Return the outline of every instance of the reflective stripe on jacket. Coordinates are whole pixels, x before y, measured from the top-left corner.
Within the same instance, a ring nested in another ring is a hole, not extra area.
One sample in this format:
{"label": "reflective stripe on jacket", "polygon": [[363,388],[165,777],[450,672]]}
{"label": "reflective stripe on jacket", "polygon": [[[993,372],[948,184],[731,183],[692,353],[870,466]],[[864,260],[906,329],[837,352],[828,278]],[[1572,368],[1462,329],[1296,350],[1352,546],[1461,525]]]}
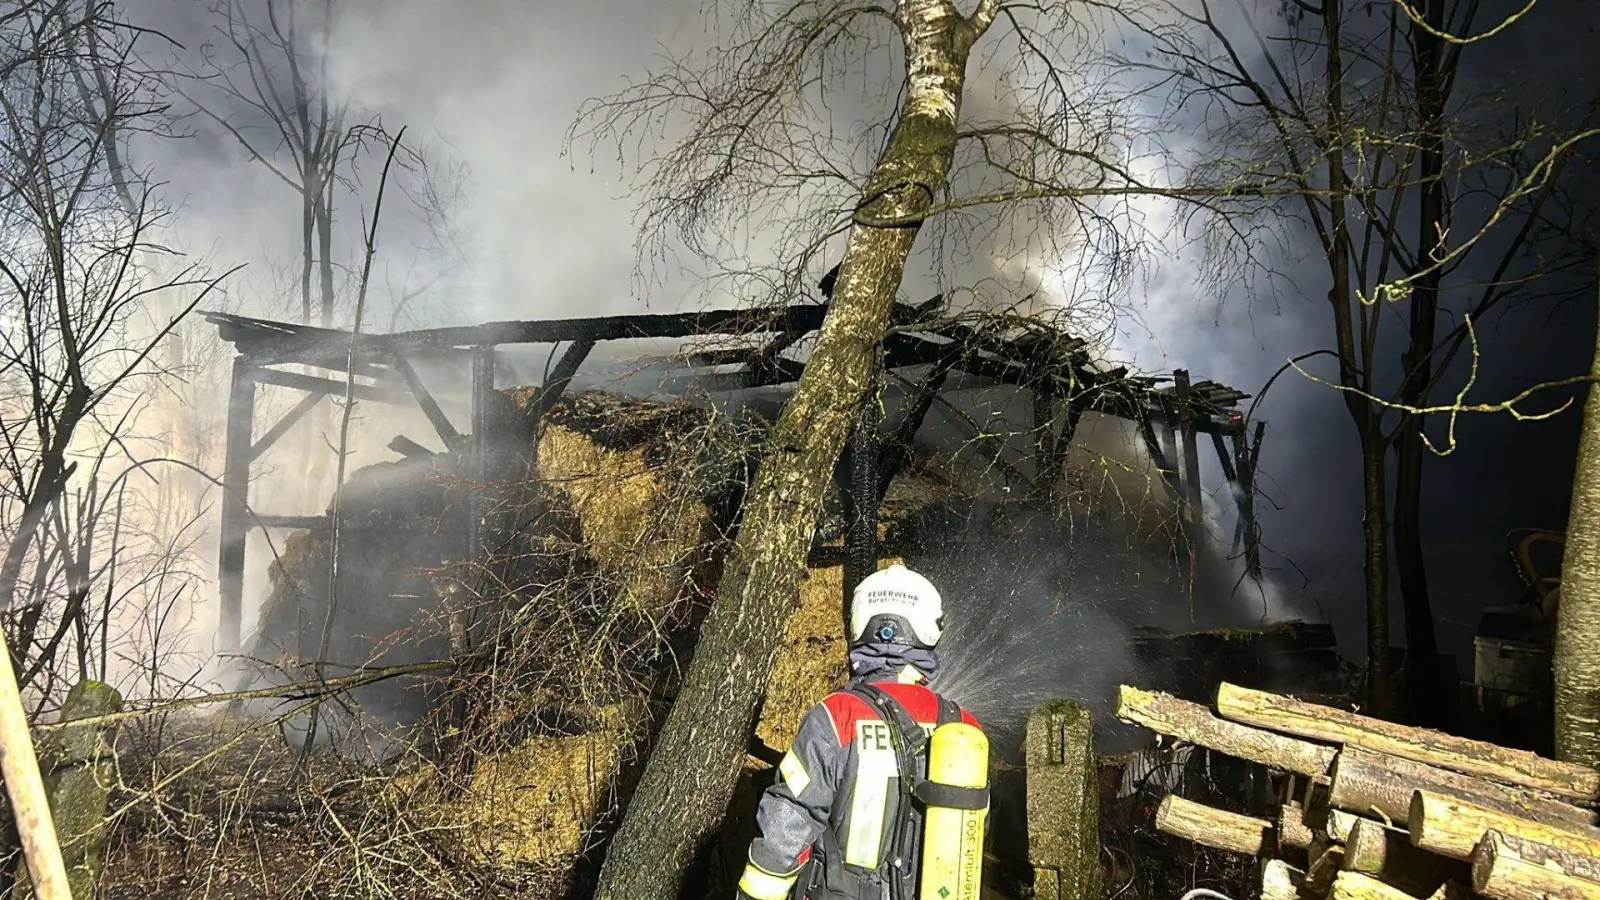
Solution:
{"label": "reflective stripe on jacket", "polygon": [[[784,900],[801,870],[824,845],[837,846],[848,871],[863,874],[877,871],[892,848],[894,825],[904,799],[899,784],[899,772],[889,728],[876,709],[857,695],[841,691],[830,695],[805,715],[794,743],[779,766],[779,776],[762,798],[757,814],[758,837],[751,844],[741,891],[757,900]],[[892,696],[927,733],[939,723],[940,697],[926,686],[887,679],[871,682]],[[920,819],[917,815],[916,841],[899,856],[902,869],[914,877],[917,870],[916,848],[920,845]],[[978,727],[973,716],[961,709],[961,720]],[[831,829],[834,840],[824,843],[824,829]],[[918,761],[925,775],[925,758]]]}

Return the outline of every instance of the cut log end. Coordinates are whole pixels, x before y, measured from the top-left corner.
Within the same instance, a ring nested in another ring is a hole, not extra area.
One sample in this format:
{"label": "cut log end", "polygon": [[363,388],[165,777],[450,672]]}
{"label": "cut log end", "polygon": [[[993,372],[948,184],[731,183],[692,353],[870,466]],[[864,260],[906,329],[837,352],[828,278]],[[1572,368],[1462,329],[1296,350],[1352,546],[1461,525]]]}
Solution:
{"label": "cut log end", "polygon": [[1264,862],[1261,871],[1261,900],[1303,900],[1304,873],[1281,860],[1275,859]]}
{"label": "cut log end", "polygon": [[1312,829],[1305,824],[1303,808],[1297,803],[1290,803],[1280,807],[1277,818],[1276,831],[1280,852],[1290,849],[1304,849],[1310,846],[1314,835]]}

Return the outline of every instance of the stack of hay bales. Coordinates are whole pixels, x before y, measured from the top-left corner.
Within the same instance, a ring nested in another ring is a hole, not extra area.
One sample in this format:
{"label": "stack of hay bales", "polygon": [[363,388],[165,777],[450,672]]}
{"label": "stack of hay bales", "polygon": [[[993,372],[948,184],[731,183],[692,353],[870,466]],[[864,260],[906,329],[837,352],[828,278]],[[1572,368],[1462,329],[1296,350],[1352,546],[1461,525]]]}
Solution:
{"label": "stack of hay bales", "polygon": [[[660,684],[665,673],[644,670],[596,679],[591,675],[622,657],[647,669],[669,667],[715,583],[722,551],[710,506],[742,446],[728,446],[729,432],[709,413],[682,405],[661,405],[596,392],[568,395],[544,416],[536,457],[536,478],[511,493],[529,504],[508,519],[518,546],[540,548],[508,561],[505,582],[523,586],[503,595],[477,590],[478,622],[513,623],[471,635],[474,647],[489,641],[559,649],[559,659],[534,660],[538,673],[495,673],[491,710],[477,718],[470,759],[413,773],[401,782],[413,813],[457,837],[456,847],[478,862],[516,867],[568,865],[590,845],[589,837],[614,804],[636,740],[648,732],[650,707],[617,685]],[[464,544],[467,455],[384,463],[354,473],[343,497],[337,624],[330,657],[391,664],[443,657],[451,641],[440,623],[450,618],[433,582],[450,583]],[[329,533],[316,530],[292,536],[271,572],[274,590],[263,610],[257,657],[294,661],[315,655],[328,603]],[[357,702],[398,705],[397,694],[414,704],[391,717],[415,727],[432,714],[416,680],[394,679],[380,696],[367,691]],[[532,392],[508,392],[511,408],[526,408]],[[511,616],[482,615],[490,602],[500,603]],[[292,680],[292,675],[268,672],[267,680]]]}

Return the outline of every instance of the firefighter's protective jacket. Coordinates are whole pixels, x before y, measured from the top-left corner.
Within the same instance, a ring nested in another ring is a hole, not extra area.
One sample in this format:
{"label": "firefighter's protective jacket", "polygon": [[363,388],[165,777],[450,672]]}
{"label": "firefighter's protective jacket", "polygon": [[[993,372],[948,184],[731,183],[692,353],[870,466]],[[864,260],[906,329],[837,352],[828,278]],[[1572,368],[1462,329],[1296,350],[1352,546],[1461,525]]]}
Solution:
{"label": "firefighter's protective jacket", "polygon": [[[758,837],[752,842],[739,890],[755,900],[786,900],[803,870],[812,884],[826,877],[827,897],[877,898],[891,896],[884,886],[890,868],[897,868],[913,883],[919,870],[917,854],[921,841],[921,815],[908,808],[907,839],[896,846],[896,825],[903,806],[911,801],[901,791],[897,759],[889,725],[871,703],[847,689],[830,695],[806,714],[793,745],[781,762],[777,780],[764,794],[757,813]],[[959,720],[977,727],[976,719],[926,686],[887,678],[870,682],[899,703],[926,735],[939,725],[941,705],[956,712]],[[918,761],[920,777],[926,775],[926,755]],[[806,883],[793,896],[805,897]]]}

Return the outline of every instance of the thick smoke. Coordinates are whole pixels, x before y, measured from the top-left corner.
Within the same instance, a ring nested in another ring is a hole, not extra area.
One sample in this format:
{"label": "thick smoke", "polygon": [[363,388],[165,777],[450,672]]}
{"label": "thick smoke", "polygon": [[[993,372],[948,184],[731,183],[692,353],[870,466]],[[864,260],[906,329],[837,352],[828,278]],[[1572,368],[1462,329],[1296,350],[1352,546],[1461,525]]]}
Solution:
{"label": "thick smoke", "polygon": [[[336,85],[390,127],[409,126],[471,171],[456,210],[462,256],[430,289],[425,319],[436,322],[670,310],[699,302],[688,277],[667,273],[648,297],[635,295],[632,206],[620,183],[561,155],[564,130],[584,98],[616,89],[656,47],[681,48],[704,40],[695,2],[524,3],[394,1],[345,5],[329,49]],[[1360,653],[1359,492],[1351,428],[1338,397],[1294,375],[1281,379],[1259,413],[1271,423],[1264,451],[1261,511],[1277,605],[1327,610],[1349,653]],[[1308,236],[1286,232],[1274,287],[1216,299],[1198,290],[1200,262],[1187,247],[1162,251],[1134,284],[1135,309],[1115,323],[1103,351],[1151,371],[1179,366],[1248,391],[1260,385],[1288,356],[1326,345],[1328,332],[1322,273],[1307,258]],[[1461,451],[1436,465],[1428,483],[1428,531],[1440,614],[1446,646],[1459,650],[1481,603],[1515,589],[1498,553],[1501,534],[1518,525],[1561,525],[1574,423],[1570,414],[1541,425],[1479,419],[1463,423]],[[198,117],[194,139],[142,144],[140,159],[166,183],[170,201],[180,206],[178,244],[223,262],[252,261],[252,269],[232,284],[229,304],[245,312],[280,315],[288,290],[272,270],[295,257],[297,200],[225,135]],[[914,301],[951,282],[1044,286],[1057,303],[1094,295],[1100,285],[1073,262],[1035,247],[1021,257],[980,248],[957,273],[921,258],[904,291]],[[1552,339],[1542,316],[1517,316],[1484,335],[1486,360],[1478,391],[1494,398],[1532,381],[1581,369],[1586,342]],[[1503,42],[1489,42],[1477,61],[1485,74],[1510,61],[1531,80],[1579,82],[1593,73],[1544,70],[1586,56],[1549,50],[1585,33],[1568,23],[1592,9],[1547,1]],[[258,483],[261,510],[307,515],[324,509],[329,485],[305,486],[303,455],[329,456],[324,435],[281,446]],[[136,23],[168,32],[191,58],[217,37],[197,4],[149,0],[125,6]],[[430,430],[418,416],[363,405],[357,409],[351,468],[390,457],[383,447],[396,431],[430,444]],[[1125,623],[1093,602],[1056,612],[1064,635],[1101,634],[1112,647]],[[380,246],[380,265],[402,280],[412,233],[398,218]],[[1118,661],[1029,677],[1103,695],[1087,672],[1117,671]],[[425,374],[457,421],[465,418],[459,371]],[[1003,111],[994,80],[974,79],[967,111],[998,118]],[[949,577],[970,584],[979,573],[1017,570],[1001,546],[975,549],[982,565]],[[220,462],[220,417],[207,414],[194,421],[208,469]],[[191,405],[215,412],[223,402],[224,368],[208,368]],[[1014,617],[1038,620],[1045,601],[1021,584],[1005,600]],[[258,531],[251,541],[251,597],[264,595],[263,562],[272,554]],[[508,384],[537,380],[545,348],[533,348],[507,372]],[[1562,310],[1558,335],[1588,334],[1589,311]],[[207,597],[194,603],[194,634],[210,635],[215,613]],[[1085,596],[1115,590],[1079,573],[1073,581]],[[185,333],[190,345],[212,340],[210,328],[195,323]],[[998,640],[996,618],[975,633],[975,644]],[[1153,220],[1175,211],[1153,202],[1141,211]],[[342,209],[343,221],[358,228],[362,210]],[[1222,481],[1207,461],[1208,489]],[[263,401],[280,411],[293,400]],[[1219,510],[1217,530],[1232,532]]]}

